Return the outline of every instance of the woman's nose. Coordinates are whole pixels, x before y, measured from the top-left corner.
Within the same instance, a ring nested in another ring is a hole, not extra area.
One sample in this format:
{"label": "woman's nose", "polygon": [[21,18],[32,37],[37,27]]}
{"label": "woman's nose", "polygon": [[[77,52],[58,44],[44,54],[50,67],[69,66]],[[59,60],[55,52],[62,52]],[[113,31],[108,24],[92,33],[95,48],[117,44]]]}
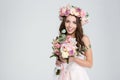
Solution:
{"label": "woman's nose", "polygon": [[72,23],[69,23],[69,27],[72,27]]}

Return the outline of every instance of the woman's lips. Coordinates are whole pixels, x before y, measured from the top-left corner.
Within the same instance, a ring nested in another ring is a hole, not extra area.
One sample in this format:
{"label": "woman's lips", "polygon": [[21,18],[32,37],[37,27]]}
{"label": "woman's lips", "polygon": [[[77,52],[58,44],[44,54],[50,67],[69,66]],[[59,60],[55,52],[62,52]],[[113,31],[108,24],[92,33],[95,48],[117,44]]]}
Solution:
{"label": "woman's lips", "polygon": [[74,29],[68,28],[68,30],[67,28],[68,32],[70,32]]}

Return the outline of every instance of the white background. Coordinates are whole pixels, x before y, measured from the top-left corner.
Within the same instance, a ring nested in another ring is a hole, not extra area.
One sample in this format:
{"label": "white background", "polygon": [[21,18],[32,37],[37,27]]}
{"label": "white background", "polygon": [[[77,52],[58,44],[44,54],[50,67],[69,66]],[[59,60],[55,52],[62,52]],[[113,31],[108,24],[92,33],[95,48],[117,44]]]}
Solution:
{"label": "white background", "polygon": [[119,37],[120,31],[120,7],[119,5],[120,1],[118,0],[0,0],[0,80],[52,80],[53,70],[55,66],[54,62],[55,58],[49,58],[52,52],[51,43],[53,38],[58,35],[58,30],[60,23],[58,16],[58,12],[60,7],[65,5],[69,3],[75,6],[79,6],[90,14],[89,23],[83,27],[84,29],[85,34],[89,36],[92,46],[94,63],[92,68],[88,70],[88,74],[90,78],[90,80],[119,80],[120,78],[119,73],[120,75],[120,61],[119,63],[120,57],[120,48],[119,50],[120,42],[120,35]]}

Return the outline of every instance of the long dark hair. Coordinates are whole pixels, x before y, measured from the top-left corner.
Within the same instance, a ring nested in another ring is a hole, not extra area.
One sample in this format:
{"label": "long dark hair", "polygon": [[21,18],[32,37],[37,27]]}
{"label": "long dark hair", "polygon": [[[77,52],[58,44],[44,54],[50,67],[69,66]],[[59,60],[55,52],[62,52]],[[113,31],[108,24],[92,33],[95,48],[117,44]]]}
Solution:
{"label": "long dark hair", "polygon": [[[76,18],[76,23],[77,27],[75,32],[75,36],[77,43],[77,45],[75,45],[79,48],[79,52],[83,47],[84,49],[85,45],[83,41],[82,42],[83,34],[83,30],[82,25],[80,20],[81,19],[75,16]],[[65,29],[65,25],[66,17],[64,16],[59,28],[59,30],[60,34],[62,30]],[[67,34],[67,33],[66,32],[66,34]]]}

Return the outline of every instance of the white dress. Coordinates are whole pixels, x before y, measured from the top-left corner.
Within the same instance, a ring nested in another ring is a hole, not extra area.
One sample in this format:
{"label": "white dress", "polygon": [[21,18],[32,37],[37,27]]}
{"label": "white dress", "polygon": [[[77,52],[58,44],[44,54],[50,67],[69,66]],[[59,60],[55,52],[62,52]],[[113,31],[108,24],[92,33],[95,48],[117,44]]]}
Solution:
{"label": "white dress", "polygon": [[[89,78],[85,67],[81,66],[74,62],[70,62],[69,64],[65,63],[61,64],[61,71],[60,75],[56,76],[55,80],[89,80]],[[81,59],[85,59],[85,56],[83,55],[79,55],[81,56],[76,56]]]}

